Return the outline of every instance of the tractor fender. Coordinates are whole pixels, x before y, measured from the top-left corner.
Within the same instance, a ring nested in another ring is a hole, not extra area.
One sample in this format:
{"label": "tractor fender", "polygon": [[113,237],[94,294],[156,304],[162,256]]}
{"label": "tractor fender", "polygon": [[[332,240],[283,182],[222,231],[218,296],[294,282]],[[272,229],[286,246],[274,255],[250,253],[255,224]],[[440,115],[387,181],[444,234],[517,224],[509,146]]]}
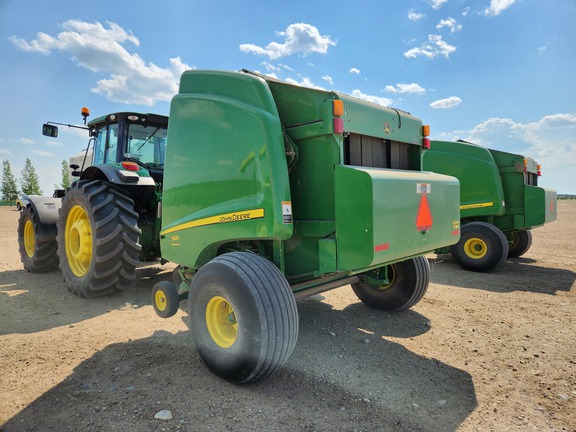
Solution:
{"label": "tractor fender", "polygon": [[27,206],[31,207],[37,217],[38,223],[38,231],[36,234],[38,241],[49,241],[55,239],[57,232],[56,223],[59,217],[59,210],[61,206],[61,198],[38,196],[28,196],[28,201]]}
{"label": "tractor fender", "polygon": [[156,184],[154,179],[149,176],[142,176],[132,171],[122,170],[114,166],[103,164],[104,165],[92,166],[85,169],[80,178],[82,180],[89,180],[94,179],[103,180],[121,186],[145,186],[155,188]]}

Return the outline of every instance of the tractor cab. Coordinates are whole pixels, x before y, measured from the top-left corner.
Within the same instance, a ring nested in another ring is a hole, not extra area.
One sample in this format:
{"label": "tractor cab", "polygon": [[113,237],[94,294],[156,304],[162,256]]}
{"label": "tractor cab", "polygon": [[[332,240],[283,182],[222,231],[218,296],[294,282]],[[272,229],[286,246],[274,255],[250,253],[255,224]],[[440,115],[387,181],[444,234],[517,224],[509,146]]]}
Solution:
{"label": "tractor cab", "polygon": [[132,163],[146,169],[157,182],[162,183],[167,135],[168,117],[154,114],[142,114],[127,112],[119,112],[100,117],[88,123],[90,134],[94,139],[92,155],[92,165],[98,165],[114,163],[122,163],[125,168],[131,165],[122,162]]}
{"label": "tractor cab", "polygon": [[43,136],[58,137],[58,128],[54,125],[59,125],[88,130],[90,137],[90,141],[86,150],[87,157],[80,166],[76,165],[70,167],[74,169],[72,176],[81,177],[84,171],[91,166],[112,165],[120,165],[124,169],[130,171],[146,170],[157,183],[162,183],[163,176],[168,122],[168,117],[151,113],[118,112],[99,117],[91,121],[86,126],[86,119],[89,115],[88,108],[82,108],[85,126],[69,125],[52,122],[43,125]]}

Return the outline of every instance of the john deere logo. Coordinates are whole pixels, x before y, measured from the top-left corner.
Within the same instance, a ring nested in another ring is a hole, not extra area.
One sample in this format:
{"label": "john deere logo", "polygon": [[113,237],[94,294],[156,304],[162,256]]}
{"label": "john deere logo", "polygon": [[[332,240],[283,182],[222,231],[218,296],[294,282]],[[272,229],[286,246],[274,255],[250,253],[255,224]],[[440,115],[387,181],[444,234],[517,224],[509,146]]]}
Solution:
{"label": "john deere logo", "polygon": [[390,135],[391,133],[391,128],[389,123],[387,122],[385,122],[384,125],[384,132],[386,135]]}

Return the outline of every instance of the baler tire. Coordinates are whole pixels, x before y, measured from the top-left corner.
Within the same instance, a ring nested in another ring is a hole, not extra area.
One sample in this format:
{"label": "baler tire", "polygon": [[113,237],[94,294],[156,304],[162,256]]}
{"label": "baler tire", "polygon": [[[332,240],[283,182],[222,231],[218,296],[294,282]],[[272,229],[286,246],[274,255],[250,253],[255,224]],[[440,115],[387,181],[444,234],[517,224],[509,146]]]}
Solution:
{"label": "baler tire", "polygon": [[201,267],[192,280],[188,304],[191,333],[201,359],[213,373],[233,383],[240,384],[250,383],[266,378],[282,366],[293,352],[298,334],[298,313],[295,298],[285,277],[272,262],[261,256],[245,252],[231,252],[219,256]]}
{"label": "baler tire", "polygon": [[408,309],[414,306],[422,299],[426,292],[429,284],[430,274],[430,269],[428,261],[425,256],[419,256],[415,258],[389,265],[389,277],[392,281],[387,285],[379,286],[375,286],[362,281],[354,283],[351,285],[354,292],[361,301],[371,308],[388,311],[400,311]]}
{"label": "baler tire", "polygon": [[39,239],[39,232],[41,228],[38,217],[32,207],[28,206],[21,209],[18,225],[18,239],[20,256],[25,270],[32,273],[41,273],[54,271],[58,269],[58,260],[56,235],[51,236],[44,235],[42,240]]}
{"label": "baler tire", "polygon": [[483,222],[471,222],[464,225],[461,229],[461,237],[457,244],[451,246],[451,254],[455,261],[464,269],[473,271],[482,272],[488,271],[494,269],[503,264],[508,255],[508,242],[502,231],[494,225]]}
{"label": "baler tire", "polygon": [[530,249],[532,242],[532,236],[531,231],[527,230],[520,231],[516,231],[511,233],[511,241],[509,244],[508,258],[514,258],[519,257],[523,255]]}
{"label": "baler tire", "polygon": [[168,318],[173,316],[178,312],[180,300],[178,292],[178,289],[174,283],[167,281],[160,281],[154,285],[151,295],[152,299],[152,303],[155,313],[162,318]]}
{"label": "baler tire", "polygon": [[70,291],[82,297],[95,297],[110,294],[130,288],[135,280],[135,271],[141,246],[138,242],[141,231],[138,226],[138,214],[134,209],[134,202],[123,190],[101,180],[82,180],[72,184],[62,201],[57,227],[58,254],[60,259],[60,266],[66,285]]}

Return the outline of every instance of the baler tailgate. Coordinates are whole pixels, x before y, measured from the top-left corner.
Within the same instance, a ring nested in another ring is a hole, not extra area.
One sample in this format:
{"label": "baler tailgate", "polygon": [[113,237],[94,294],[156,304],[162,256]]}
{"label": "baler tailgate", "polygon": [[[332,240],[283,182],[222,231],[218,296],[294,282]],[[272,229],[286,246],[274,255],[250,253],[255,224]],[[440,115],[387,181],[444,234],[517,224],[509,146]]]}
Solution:
{"label": "baler tailgate", "polygon": [[345,166],[337,166],[335,175],[336,201],[336,231],[338,254],[338,271],[347,271],[401,260],[406,257],[422,254],[457,242],[459,238],[459,182],[452,177],[432,173]]}

